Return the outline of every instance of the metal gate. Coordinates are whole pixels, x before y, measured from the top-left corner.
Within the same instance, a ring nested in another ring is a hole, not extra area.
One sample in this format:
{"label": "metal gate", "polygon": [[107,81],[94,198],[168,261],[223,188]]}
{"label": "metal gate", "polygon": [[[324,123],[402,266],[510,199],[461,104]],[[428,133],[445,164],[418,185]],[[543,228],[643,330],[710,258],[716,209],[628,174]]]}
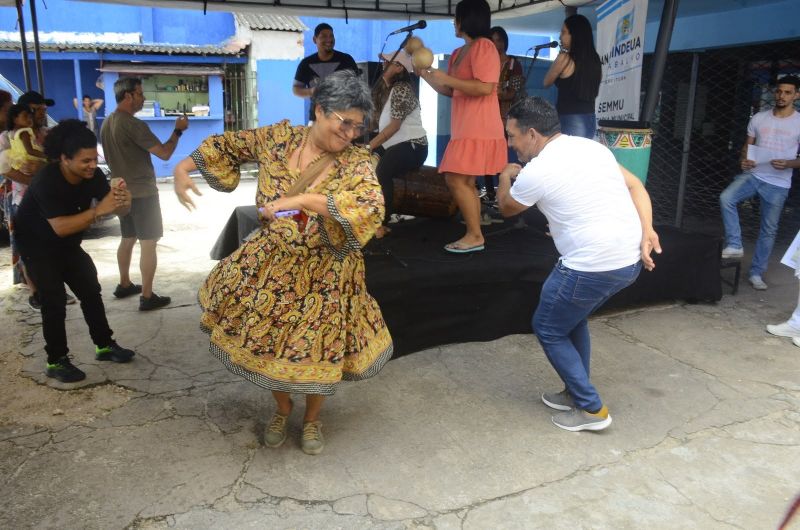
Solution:
{"label": "metal gate", "polygon": [[226,64],[223,82],[224,122],[225,131],[231,131],[254,128],[257,124],[256,111],[256,88],[255,81],[246,64]]}
{"label": "metal gate", "polygon": [[[745,140],[749,118],[757,112],[770,108],[774,103],[774,81],[783,74],[800,74],[800,39],[765,44],[693,52],[671,53],[668,58],[653,126],[654,134],[647,188],[652,198],[655,221],[719,235],[723,233],[718,195],[740,171],[739,158]],[[794,186],[785,205],[778,236],[779,241],[791,240],[800,227],[800,191]],[[750,200],[740,205],[740,217],[743,235],[749,239],[757,237],[759,223],[758,200]],[[642,86],[646,87],[653,56],[647,55],[644,64]]]}

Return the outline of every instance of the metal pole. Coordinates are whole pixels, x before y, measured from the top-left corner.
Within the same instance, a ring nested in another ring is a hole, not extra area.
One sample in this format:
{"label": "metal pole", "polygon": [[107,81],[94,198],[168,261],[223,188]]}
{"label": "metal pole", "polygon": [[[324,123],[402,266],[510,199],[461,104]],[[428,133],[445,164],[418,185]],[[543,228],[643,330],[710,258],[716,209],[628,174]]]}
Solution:
{"label": "metal pole", "polygon": [[29,70],[27,45],[25,33],[25,27],[22,9],[22,0],[16,0],[16,6],[18,19],[18,23],[20,35],[21,50],[23,74],[24,76],[26,91],[30,91],[32,87],[31,86],[30,72]]}
{"label": "metal pole", "polygon": [[691,142],[693,123],[693,117],[695,104],[697,83],[699,64],[699,53],[693,53],[693,57],[686,111],[680,174],[676,209],[675,226],[679,228],[682,226],[684,199]]}
{"label": "metal pole", "polygon": [[36,0],[30,0],[30,8],[32,27],[34,42],[34,49],[38,86],[38,91],[44,98],[45,94],[44,80],[40,50],[38,30],[38,23],[36,14],[35,3]]}
{"label": "metal pole", "polygon": [[82,87],[82,83],[80,69],[80,61],[77,59],[73,59],[73,67],[75,79],[76,106],[77,118],[83,121],[83,100],[82,96],[83,92]]}
{"label": "metal pole", "polygon": [[671,38],[678,7],[678,0],[665,0],[661,18],[654,57],[653,65],[647,90],[641,120],[647,122],[651,122],[654,115],[669,49],[669,43]]}

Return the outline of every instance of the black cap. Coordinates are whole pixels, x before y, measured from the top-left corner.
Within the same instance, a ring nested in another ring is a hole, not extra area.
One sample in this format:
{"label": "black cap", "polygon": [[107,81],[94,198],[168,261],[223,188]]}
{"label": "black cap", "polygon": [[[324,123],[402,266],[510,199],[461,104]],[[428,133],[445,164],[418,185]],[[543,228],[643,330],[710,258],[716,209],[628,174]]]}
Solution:
{"label": "black cap", "polygon": [[35,91],[30,91],[25,93],[17,99],[17,104],[21,104],[23,105],[30,106],[31,104],[42,105],[42,104],[48,107],[51,107],[55,105],[55,101],[52,99],[46,99],[39,93]]}

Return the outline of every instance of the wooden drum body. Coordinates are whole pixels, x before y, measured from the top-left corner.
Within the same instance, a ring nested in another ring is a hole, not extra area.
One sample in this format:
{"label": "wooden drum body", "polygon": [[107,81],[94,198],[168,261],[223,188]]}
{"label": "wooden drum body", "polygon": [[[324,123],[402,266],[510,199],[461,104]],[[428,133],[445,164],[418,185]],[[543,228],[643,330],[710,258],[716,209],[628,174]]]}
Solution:
{"label": "wooden drum body", "polygon": [[417,170],[406,173],[402,177],[393,179],[393,209],[394,213],[419,217],[451,217],[456,211],[456,204],[445,181],[444,174],[438,173],[437,167],[423,166]]}

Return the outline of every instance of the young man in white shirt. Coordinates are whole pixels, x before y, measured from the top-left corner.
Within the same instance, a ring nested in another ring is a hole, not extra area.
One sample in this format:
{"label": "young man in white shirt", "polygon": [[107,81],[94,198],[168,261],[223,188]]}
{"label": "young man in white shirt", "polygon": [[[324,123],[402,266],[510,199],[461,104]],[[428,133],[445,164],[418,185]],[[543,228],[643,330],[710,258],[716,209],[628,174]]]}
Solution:
{"label": "young man in white shirt", "polygon": [[615,294],[635,281],[643,266],[650,271],[654,266],[650,251],[661,252],[658,237],[653,229],[650,199],[641,182],[617,163],[612,153],[604,146],[591,140],[561,134],[557,112],[552,105],[539,97],[528,97],[514,105],[509,111],[506,129],[509,143],[525,166],[510,163],[500,175],[498,193],[500,212],[507,217],[517,214],[536,204],[548,220],[550,231],[561,257],[542,287],[539,304],[533,318],[533,329],[550,362],[566,386],[562,392],[542,393],[542,400],[547,406],[560,411],[551,418],[556,426],[572,431],[605,429],[613,420],[590,379],[590,340],[587,318]]}
{"label": "young man in white shirt", "polygon": [[[763,279],[777,232],[780,216],[791,185],[792,169],[800,167],[800,161],[797,157],[798,144],[800,144],[800,113],[795,111],[794,104],[800,95],[800,78],[793,76],[785,76],[778,80],[775,92],[775,108],[755,114],[748,123],[747,138],[742,150],[740,165],[743,172],[735,177],[733,182],[720,194],[720,205],[725,232],[726,246],[721,253],[723,258],[740,258],[744,255],[737,207],[742,201],[759,195],[761,216],[760,228],[749,273],[749,281],[755,290],[767,290],[767,285]],[[776,157],[767,163],[759,164],[748,158],[748,148],[751,144],[767,150]]]}

